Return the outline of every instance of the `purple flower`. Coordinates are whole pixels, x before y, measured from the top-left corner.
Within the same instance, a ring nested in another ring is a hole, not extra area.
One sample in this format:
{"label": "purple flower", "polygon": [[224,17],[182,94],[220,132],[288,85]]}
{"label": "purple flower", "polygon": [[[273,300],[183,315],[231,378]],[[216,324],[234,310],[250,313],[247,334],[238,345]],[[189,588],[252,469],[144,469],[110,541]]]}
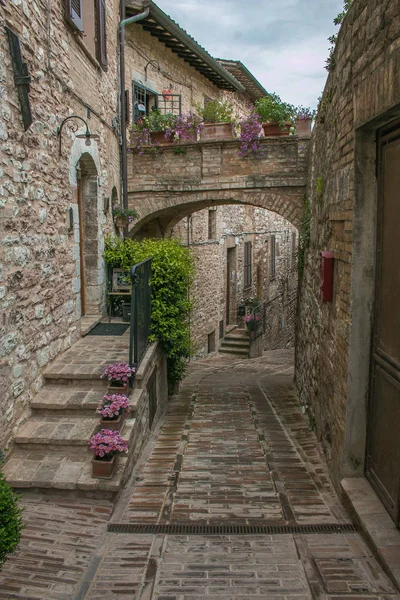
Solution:
{"label": "purple flower", "polygon": [[96,412],[102,415],[102,417],[108,419],[112,419],[119,416],[121,412],[125,409],[129,408],[129,401],[126,395],[120,394],[106,394],[102,399],[97,408]]}
{"label": "purple flower", "polygon": [[107,456],[111,458],[114,454],[128,451],[128,444],[122,437],[119,432],[106,429],[103,429],[95,435],[91,437],[88,443],[91,450],[93,450],[95,455],[101,458]]}
{"label": "purple flower", "polygon": [[135,367],[130,367],[128,363],[115,363],[113,364],[105,366],[101,378],[106,378],[110,381],[123,382],[121,383],[127,382],[130,377],[135,373]]}

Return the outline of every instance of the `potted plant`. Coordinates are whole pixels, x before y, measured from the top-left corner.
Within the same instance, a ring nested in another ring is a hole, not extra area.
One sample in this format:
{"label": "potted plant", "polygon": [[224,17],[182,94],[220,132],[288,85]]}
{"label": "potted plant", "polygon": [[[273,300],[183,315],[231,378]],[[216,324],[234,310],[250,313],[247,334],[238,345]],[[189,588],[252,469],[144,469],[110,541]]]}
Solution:
{"label": "potted plant", "polygon": [[277,136],[288,135],[290,132],[290,128],[293,124],[293,106],[282,101],[278,95],[274,94],[269,94],[259,99],[255,102],[255,110],[262,120],[264,132],[265,136]]}
{"label": "potted plant", "polygon": [[89,448],[94,451],[95,456],[92,460],[92,478],[111,479],[117,463],[117,459],[120,453],[125,453],[129,450],[127,443],[118,431],[114,431],[109,429],[102,429],[89,440]]}
{"label": "potted plant", "polygon": [[112,391],[115,390],[122,392],[127,389],[129,380],[135,373],[135,367],[130,367],[128,363],[113,363],[115,364],[106,365],[103,371],[102,378],[107,378],[108,382],[109,382],[108,389]]}
{"label": "potted plant", "polygon": [[119,205],[114,205],[112,209],[113,218],[116,226],[120,229],[124,229],[138,217],[138,215],[135,209],[127,209]]}
{"label": "potted plant", "polygon": [[198,136],[203,128],[203,125],[201,117],[194,113],[191,112],[185,115],[178,116],[170,127],[166,130],[165,137],[173,141],[197,141]]}
{"label": "potted plant", "polygon": [[232,125],[234,120],[233,115],[233,106],[229,103],[216,100],[210,101],[203,108],[198,106],[198,111],[204,122],[203,128],[201,134],[201,140],[214,139],[229,139],[233,137]]}
{"label": "potted plant", "polygon": [[121,430],[125,416],[125,410],[129,408],[129,402],[128,397],[122,394],[105,394],[103,397],[97,408],[96,412],[101,415],[100,425],[110,430]]}
{"label": "potted plant", "polygon": [[250,314],[244,317],[244,321],[249,331],[252,332],[256,331],[259,325],[260,320],[260,316],[253,313]]}
{"label": "potted plant", "polygon": [[139,127],[146,130],[150,133],[150,139],[153,144],[163,145],[172,143],[172,140],[166,136],[166,133],[169,128],[173,127],[177,116],[170,113],[163,113],[158,109],[154,109],[146,115],[140,122]]}
{"label": "potted plant", "polygon": [[298,135],[310,135],[311,131],[311,127],[312,121],[315,116],[316,111],[306,107],[300,105],[294,109],[294,114],[296,126],[296,130]]}

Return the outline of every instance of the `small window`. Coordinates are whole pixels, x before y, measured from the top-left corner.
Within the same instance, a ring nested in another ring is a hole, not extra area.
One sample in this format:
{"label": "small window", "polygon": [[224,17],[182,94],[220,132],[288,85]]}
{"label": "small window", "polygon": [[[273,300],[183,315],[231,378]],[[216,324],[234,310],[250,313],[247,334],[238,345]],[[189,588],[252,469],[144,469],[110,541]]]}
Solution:
{"label": "small window", "polygon": [[147,88],[140,83],[134,81],[132,89],[132,100],[133,122],[136,123],[150,112],[152,108],[157,108],[157,94],[151,90]]}
{"label": "small window", "polygon": [[216,342],[215,329],[213,332],[208,335],[208,354],[215,352],[216,346]]}
{"label": "small window", "polygon": [[208,212],[208,240],[212,240],[216,239],[217,235],[216,226],[216,219],[217,211],[214,209],[210,209]]}
{"label": "small window", "polygon": [[270,255],[270,279],[274,279],[276,275],[276,240],[275,236],[271,236]]}
{"label": "small window", "polygon": [[244,289],[250,288],[252,284],[252,242],[245,242],[244,247]]}

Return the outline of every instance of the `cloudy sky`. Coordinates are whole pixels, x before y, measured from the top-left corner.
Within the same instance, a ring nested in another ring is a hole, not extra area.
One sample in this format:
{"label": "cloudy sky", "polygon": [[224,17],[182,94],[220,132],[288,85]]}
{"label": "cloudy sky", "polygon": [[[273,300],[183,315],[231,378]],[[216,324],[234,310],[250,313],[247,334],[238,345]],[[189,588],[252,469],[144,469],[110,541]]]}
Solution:
{"label": "cloudy sky", "polygon": [[326,39],[337,30],[333,23],[333,18],[342,10],[343,0],[156,0],[157,5],[176,21],[215,57],[227,59],[241,60],[263,85],[268,90],[279,94],[282,99],[296,105],[300,104],[315,107],[326,81],[327,73],[324,67],[330,44]]}

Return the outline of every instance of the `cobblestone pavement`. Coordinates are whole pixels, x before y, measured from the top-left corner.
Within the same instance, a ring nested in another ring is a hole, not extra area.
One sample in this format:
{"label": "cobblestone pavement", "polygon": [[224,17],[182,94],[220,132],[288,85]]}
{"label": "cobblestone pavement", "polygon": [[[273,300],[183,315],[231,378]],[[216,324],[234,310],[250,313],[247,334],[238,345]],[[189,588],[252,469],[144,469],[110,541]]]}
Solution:
{"label": "cobblestone pavement", "polygon": [[[351,522],[332,488],[317,441],[298,405],[292,383],[292,352],[277,350],[259,359],[240,361],[223,356],[193,363],[179,395],[172,400],[165,418],[156,431],[111,515],[111,524],[134,525],[224,524],[249,525],[339,524]],[[238,600],[264,598],[271,600],[400,600],[399,595],[372,555],[369,548],[358,533],[246,535],[186,535],[155,533],[112,533],[105,528],[111,514],[111,507],[72,499],[66,502],[43,498],[28,498],[25,518],[28,524],[20,549],[6,564],[0,574],[0,598],[59,600],[110,600],[121,598],[140,600],[198,600],[206,598]]]}

